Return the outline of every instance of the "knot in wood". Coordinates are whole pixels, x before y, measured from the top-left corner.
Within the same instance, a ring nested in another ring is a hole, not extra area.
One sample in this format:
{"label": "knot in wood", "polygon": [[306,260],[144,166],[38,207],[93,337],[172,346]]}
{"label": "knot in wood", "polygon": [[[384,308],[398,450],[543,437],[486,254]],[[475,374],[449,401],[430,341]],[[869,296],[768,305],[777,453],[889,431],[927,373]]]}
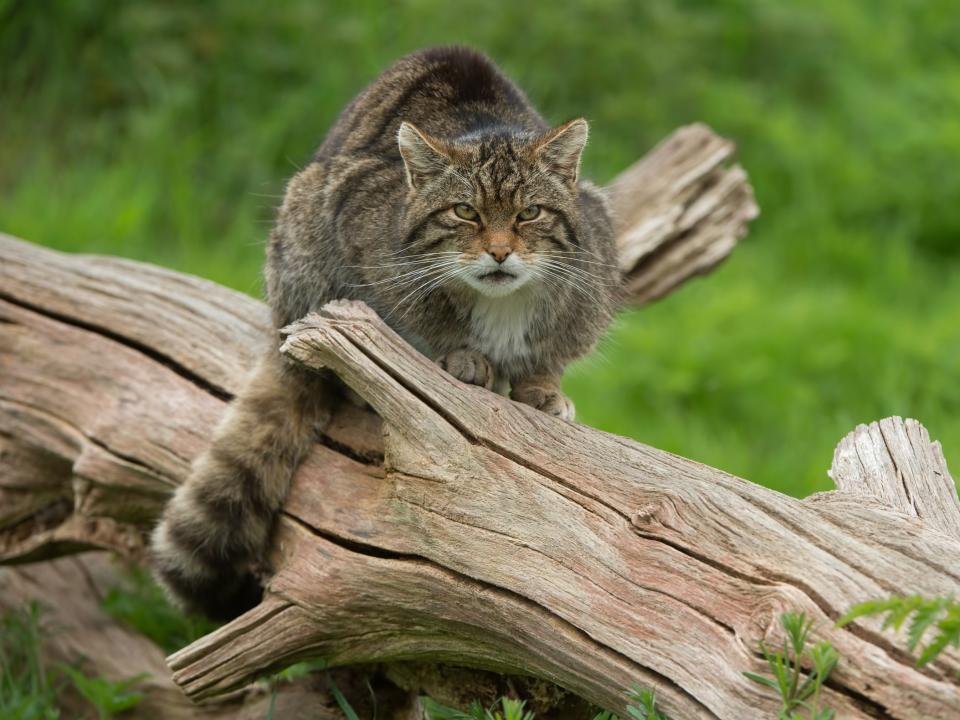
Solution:
{"label": "knot in wood", "polygon": [[674,505],[665,499],[644,504],[631,515],[631,525],[640,530],[649,530],[659,527],[676,528],[678,524],[678,514]]}
{"label": "knot in wood", "polygon": [[786,636],[781,623],[782,614],[789,612],[802,612],[814,620],[815,626],[830,622],[802,591],[788,585],[784,585],[759,597],[746,623],[744,640],[753,651],[761,642],[768,647],[780,645]]}
{"label": "knot in wood", "polygon": [[751,652],[755,652],[761,643],[768,647],[779,642],[781,637],[779,620],[782,613],[789,608],[780,595],[768,595],[759,600],[758,604],[750,615],[746,624],[744,641]]}

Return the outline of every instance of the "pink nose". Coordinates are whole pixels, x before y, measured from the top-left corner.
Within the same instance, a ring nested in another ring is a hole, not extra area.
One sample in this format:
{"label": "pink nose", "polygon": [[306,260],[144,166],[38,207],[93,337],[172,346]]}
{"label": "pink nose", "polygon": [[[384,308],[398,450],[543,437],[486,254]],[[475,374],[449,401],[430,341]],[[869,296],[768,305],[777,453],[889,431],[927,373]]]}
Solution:
{"label": "pink nose", "polygon": [[507,245],[491,245],[488,250],[489,254],[499,263],[503,263],[513,250]]}

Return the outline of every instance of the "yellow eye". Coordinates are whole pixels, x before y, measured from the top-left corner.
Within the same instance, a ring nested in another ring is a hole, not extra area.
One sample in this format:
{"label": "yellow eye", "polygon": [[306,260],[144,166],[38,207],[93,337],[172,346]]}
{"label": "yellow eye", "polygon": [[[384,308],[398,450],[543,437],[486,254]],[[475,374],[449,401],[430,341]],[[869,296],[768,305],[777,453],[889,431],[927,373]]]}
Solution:
{"label": "yellow eye", "polygon": [[462,203],[454,206],[453,211],[459,218],[470,221],[476,221],[479,217],[478,212],[469,204]]}
{"label": "yellow eye", "polygon": [[521,211],[517,216],[520,221],[529,221],[535,219],[539,216],[541,211],[539,206],[535,205],[531,205]]}

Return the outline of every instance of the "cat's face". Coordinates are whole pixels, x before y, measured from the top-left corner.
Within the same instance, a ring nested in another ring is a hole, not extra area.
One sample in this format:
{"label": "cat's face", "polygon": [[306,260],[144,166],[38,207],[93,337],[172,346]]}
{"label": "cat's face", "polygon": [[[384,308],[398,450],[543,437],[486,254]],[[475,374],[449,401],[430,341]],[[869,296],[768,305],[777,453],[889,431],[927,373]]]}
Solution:
{"label": "cat's face", "polygon": [[536,137],[481,136],[448,142],[426,136],[411,125],[404,122],[399,131],[400,150],[406,165],[410,193],[408,231],[403,255],[416,258],[422,268],[429,268],[435,283],[462,283],[485,296],[502,297],[534,282],[549,287],[574,281],[567,260],[578,251],[578,241],[574,234],[578,169],[581,153],[587,137],[587,123],[579,119]]}

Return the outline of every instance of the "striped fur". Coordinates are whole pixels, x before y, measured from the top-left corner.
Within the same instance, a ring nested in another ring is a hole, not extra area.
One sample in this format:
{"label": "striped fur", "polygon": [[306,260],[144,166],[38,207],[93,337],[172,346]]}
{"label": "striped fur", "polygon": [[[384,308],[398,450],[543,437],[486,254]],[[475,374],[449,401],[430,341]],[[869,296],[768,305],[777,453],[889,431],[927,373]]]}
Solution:
{"label": "striped fur", "polygon": [[178,488],[153,536],[154,569],[159,580],[184,609],[204,614],[213,619],[226,620],[258,603],[261,591],[256,574],[260,570],[275,516],[287,494],[290,476],[315,439],[315,424],[325,421],[325,401],[330,392],[322,376],[308,374],[286,364],[276,352],[266,355],[248,377],[243,391],[231,404],[215,434],[211,448],[199,457],[187,482]]}
{"label": "striped fur", "polygon": [[[580,155],[587,137],[586,121],[576,120],[551,130],[518,89],[483,55],[460,47],[424,50],[397,61],[346,107],[309,165],[291,179],[269,243],[265,271],[268,299],[278,328],[337,298],[363,299],[404,337],[460,380],[511,391],[514,398],[562,417],[572,417],[573,406],[558,388],[564,366],[591,349],[608,324],[618,304],[619,281],[611,222],[599,190],[579,178]],[[230,407],[213,440],[167,508],[153,538],[156,575],[180,605],[222,620],[256,604],[273,522],[287,494],[290,479],[327,417],[335,381],[287,365],[274,349],[261,362]]]}

